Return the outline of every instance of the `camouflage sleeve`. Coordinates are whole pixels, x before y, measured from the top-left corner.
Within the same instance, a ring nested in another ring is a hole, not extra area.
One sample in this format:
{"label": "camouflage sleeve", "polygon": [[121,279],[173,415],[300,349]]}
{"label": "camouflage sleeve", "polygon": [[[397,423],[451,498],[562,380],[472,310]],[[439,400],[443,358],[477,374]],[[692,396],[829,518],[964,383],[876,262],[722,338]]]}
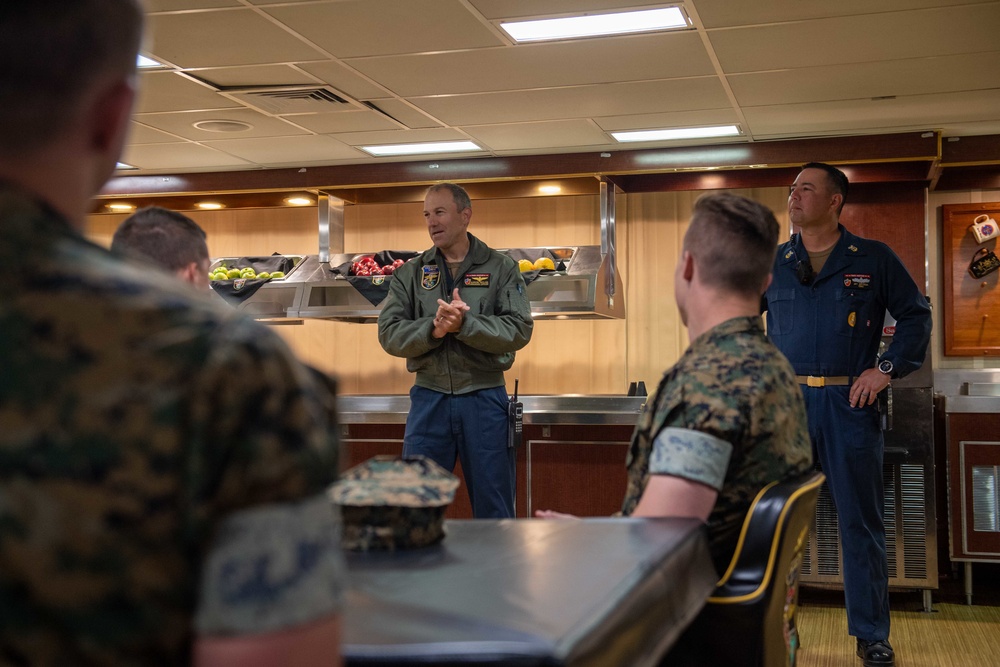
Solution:
{"label": "camouflage sleeve", "polygon": [[337,536],[340,532],[337,508],[322,494],[302,503],[287,503],[240,511],[226,518],[220,525],[202,571],[195,625],[196,632],[201,636],[259,634],[308,623],[341,610],[343,594],[345,565],[338,546]]}
{"label": "camouflage sleeve", "polygon": [[279,337],[261,325],[240,319],[229,321],[212,339],[212,346],[201,371],[194,377],[196,388],[190,411],[196,442],[192,442],[186,479],[191,526],[202,551],[220,519],[241,509],[279,502],[294,501],[319,493],[335,480],[338,473],[339,443],[330,387],[318,382],[314,373],[298,362]]}
{"label": "camouflage sleeve", "polygon": [[732,444],[707,433],[683,428],[669,427],[662,429],[657,435],[653,443],[649,466],[649,473],[677,476],[707,485],[721,491],[733,449]]}

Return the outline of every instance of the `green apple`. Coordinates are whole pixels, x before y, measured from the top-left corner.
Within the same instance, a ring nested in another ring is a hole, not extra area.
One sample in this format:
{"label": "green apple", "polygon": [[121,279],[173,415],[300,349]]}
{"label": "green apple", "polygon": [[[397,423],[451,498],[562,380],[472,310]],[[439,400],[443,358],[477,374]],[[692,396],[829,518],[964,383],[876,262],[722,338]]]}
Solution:
{"label": "green apple", "polygon": [[235,268],[227,270],[227,279],[235,279],[240,278],[240,270]]}
{"label": "green apple", "polygon": [[281,271],[275,271],[270,274],[271,279],[283,278],[285,275],[285,273]]}
{"label": "green apple", "polygon": [[264,280],[268,280],[272,277],[270,273],[265,271],[258,274],[256,275],[257,279]]}

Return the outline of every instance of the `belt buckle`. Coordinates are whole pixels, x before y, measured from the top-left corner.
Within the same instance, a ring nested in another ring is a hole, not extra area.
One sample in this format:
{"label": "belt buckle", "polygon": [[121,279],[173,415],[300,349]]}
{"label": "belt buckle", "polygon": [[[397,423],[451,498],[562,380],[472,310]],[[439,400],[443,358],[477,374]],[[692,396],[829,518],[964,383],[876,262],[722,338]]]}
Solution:
{"label": "belt buckle", "polygon": [[810,387],[815,387],[820,388],[825,387],[826,383],[826,377],[821,377],[813,376],[809,375],[811,376],[807,376],[807,385]]}

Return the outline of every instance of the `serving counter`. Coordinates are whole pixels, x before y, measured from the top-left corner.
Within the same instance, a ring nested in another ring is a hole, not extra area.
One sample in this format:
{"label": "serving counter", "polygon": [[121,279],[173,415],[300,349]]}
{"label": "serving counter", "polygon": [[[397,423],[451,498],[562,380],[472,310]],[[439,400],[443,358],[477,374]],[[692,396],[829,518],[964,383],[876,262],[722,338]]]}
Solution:
{"label": "serving counter", "polygon": [[[536,509],[549,509],[585,516],[608,516],[620,509],[626,486],[625,458],[633,429],[647,398],[616,395],[527,395],[518,397],[524,408],[523,442],[517,453],[516,512],[517,517],[530,517]],[[379,454],[400,455],[410,398],[405,395],[350,395],[338,397],[338,408],[347,466],[353,466]],[[471,509],[463,483],[447,513],[447,519],[472,518]],[[459,464],[455,471],[461,476]]]}

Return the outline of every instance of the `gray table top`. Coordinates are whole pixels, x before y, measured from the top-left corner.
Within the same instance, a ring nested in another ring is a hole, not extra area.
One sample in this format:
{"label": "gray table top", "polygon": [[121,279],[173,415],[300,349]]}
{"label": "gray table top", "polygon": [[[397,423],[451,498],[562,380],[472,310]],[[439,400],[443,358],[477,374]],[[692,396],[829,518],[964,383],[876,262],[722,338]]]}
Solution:
{"label": "gray table top", "polygon": [[615,664],[654,665],[698,613],[717,582],[703,529],[697,521],[685,519],[630,519],[601,518],[573,520],[447,520],[445,541],[427,548],[396,552],[348,553],[349,587],[344,615],[343,654],[348,665],[377,664],[602,665]]}

